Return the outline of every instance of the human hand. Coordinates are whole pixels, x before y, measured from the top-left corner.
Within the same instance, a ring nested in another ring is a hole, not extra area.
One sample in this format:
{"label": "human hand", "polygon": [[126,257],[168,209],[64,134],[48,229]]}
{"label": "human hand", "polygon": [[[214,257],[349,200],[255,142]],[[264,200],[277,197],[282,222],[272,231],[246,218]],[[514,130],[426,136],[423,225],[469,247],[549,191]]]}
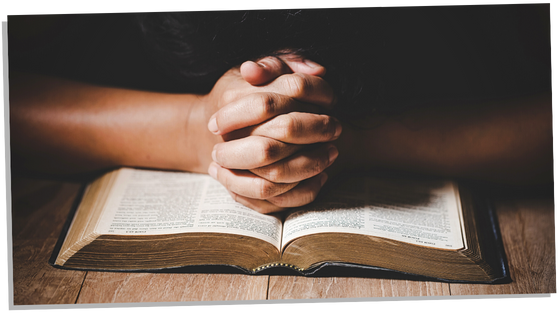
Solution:
{"label": "human hand", "polygon": [[[267,213],[281,210],[288,207],[296,207],[312,202],[328,177],[323,171],[332,164],[338,155],[337,148],[327,142],[337,139],[341,132],[341,125],[335,118],[317,113],[329,108],[334,102],[334,97],[331,89],[322,79],[316,76],[325,74],[324,68],[316,64],[304,61],[296,56],[290,55],[283,58],[268,57],[258,63],[247,62],[242,65],[240,71],[243,78],[252,84],[273,89],[268,92],[243,97],[223,107],[213,115],[209,123],[209,130],[231,141],[215,145],[212,155],[214,161],[209,168],[209,174],[221,182],[228,189],[235,200],[258,211]],[[293,69],[304,73],[292,74]]]}

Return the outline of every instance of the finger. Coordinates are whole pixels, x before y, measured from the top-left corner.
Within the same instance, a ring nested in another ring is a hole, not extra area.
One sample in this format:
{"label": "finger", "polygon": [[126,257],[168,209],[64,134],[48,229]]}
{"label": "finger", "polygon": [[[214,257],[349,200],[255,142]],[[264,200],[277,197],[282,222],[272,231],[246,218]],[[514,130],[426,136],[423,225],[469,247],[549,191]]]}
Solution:
{"label": "finger", "polygon": [[327,109],[331,109],[336,102],[336,97],[330,85],[323,79],[319,77],[310,75],[303,73],[296,73],[292,74],[286,74],[279,77],[267,85],[263,87],[264,90],[286,95],[299,101],[321,106]]}
{"label": "finger", "polygon": [[216,135],[222,135],[232,131],[259,124],[273,117],[283,114],[295,111],[302,112],[319,112],[320,108],[313,105],[300,102],[288,96],[276,93],[264,92],[250,94],[235,101],[225,106],[211,116],[208,126],[208,129]]}
{"label": "finger", "polygon": [[268,214],[278,212],[285,210],[285,208],[277,206],[271,203],[266,200],[261,200],[253,199],[241,196],[234,193],[230,191],[228,191],[231,197],[237,202],[243,205],[263,214]]}
{"label": "finger", "polygon": [[278,56],[271,56],[260,59],[255,62],[251,61],[247,61],[241,65],[240,70],[242,77],[249,83],[253,85],[264,85],[272,81],[283,74],[294,73],[298,72],[316,76],[324,76],[326,73],[326,69],[317,63],[295,54],[286,54]]}
{"label": "finger", "polygon": [[330,144],[323,144],[311,150],[301,151],[285,159],[269,165],[255,169],[249,171],[271,182],[278,183],[295,183],[312,177],[322,172],[331,165],[338,156],[338,151],[334,145]]}
{"label": "finger", "polygon": [[274,197],[266,200],[262,200],[254,199],[239,195],[230,191],[230,194],[235,201],[240,203],[261,213],[267,214],[281,211],[287,208],[303,206],[315,200],[321,188],[329,177],[324,173],[323,173],[305,181],[286,193]]}
{"label": "finger", "polygon": [[254,169],[274,163],[287,157],[293,154],[303,147],[300,145],[289,144],[265,137],[253,136],[234,140],[215,145],[212,154],[212,159],[223,167],[233,169]]}
{"label": "finger", "polygon": [[208,168],[208,174],[217,180],[228,190],[242,196],[253,199],[264,200],[286,192],[295,187],[299,183],[274,183],[255,175],[248,171],[227,169],[220,166],[213,161]]}
{"label": "finger", "polygon": [[285,208],[292,207],[297,207],[305,205],[314,201],[318,194],[321,188],[325,183],[327,181],[328,177],[326,173],[322,173],[305,181],[300,182],[299,185],[285,193],[267,199],[267,201],[279,207]]}
{"label": "finger", "polygon": [[328,115],[322,115],[310,113],[293,112],[286,114],[277,116],[262,124],[244,130],[245,133],[249,132],[251,136],[260,136],[272,138],[286,143],[297,144],[308,144],[333,141],[339,137],[342,131],[342,124],[335,118]]}
{"label": "finger", "polygon": [[293,73],[289,66],[279,58],[270,56],[271,57],[266,57],[256,61],[257,62],[249,61],[242,64],[240,68],[240,72],[244,80],[254,86],[267,84],[283,74]]}
{"label": "finger", "polygon": [[304,73],[310,75],[323,77],[326,73],[326,68],[319,64],[309,59],[307,59],[295,54],[286,54],[278,57],[295,73]]}
{"label": "finger", "polygon": [[[289,110],[293,111],[295,106],[297,111],[307,111],[316,112],[332,108],[336,102],[336,97],[330,86],[327,82],[318,77],[297,73],[295,74],[282,75],[271,83],[259,89],[263,89],[231,102],[212,115],[208,123],[208,130],[217,135],[221,135],[233,130],[264,122],[275,114],[284,113]],[[316,110],[309,104],[320,106]],[[239,120],[244,114],[247,118],[245,119]]]}

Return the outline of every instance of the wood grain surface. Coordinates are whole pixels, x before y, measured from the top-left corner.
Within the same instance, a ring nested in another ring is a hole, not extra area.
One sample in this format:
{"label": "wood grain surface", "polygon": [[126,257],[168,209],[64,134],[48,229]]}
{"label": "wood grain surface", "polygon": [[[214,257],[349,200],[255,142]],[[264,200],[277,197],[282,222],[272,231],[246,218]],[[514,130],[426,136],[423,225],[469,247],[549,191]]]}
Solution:
{"label": "wood grain surface", "polygon": [[498,217],[513,282],[501,285],[451,284],[437,282],[343,277],[310,278],[295,276],[254,276],[231,274],[169,274],[94,272],[72,271],[53,268],[47,263],[80,187],[80,183],[19,178],[12,178],[11,188],[12,198],[11,227],[13,250],[13,305],[100,303],[257,300],[391,297],[552,293],[556,292],[554,228],[554,204],[551,197],[502,199],[497,201]]}

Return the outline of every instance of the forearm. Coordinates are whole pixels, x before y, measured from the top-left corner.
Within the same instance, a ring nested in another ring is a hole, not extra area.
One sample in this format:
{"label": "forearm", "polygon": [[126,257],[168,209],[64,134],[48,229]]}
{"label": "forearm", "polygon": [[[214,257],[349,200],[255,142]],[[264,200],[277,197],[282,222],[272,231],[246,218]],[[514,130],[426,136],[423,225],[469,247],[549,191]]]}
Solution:
{"label": "forearm", "polygon": [[[10,77],[10,113],[12,165],[26,170],[59,174],[67,174],[87,172],[119,166],[134,166],[139,167],[196,171],[205,171],[198,154],[194,154],[204,143],[200,133],[206,133],[206,123],[201,116],[201,97],[196,95],[165,94],[95,86],[53,78],[17,74]],[[208,144],[207,154],[211,153],[212,144]]]}
{"label": "forearm", "polygon": [[347,126],[337,144],[341,152],[338,163],[346,159],[345,164],[356,165],[361,168],[388,168],[437,175],[476,179],[518,184],[550,182],[552,178],[552,118],[550,97],[537,97],[490,104],[480,104],[476,106],[441,107],[414,112],[388,119],[379,126],[364,130],[356,130]]}

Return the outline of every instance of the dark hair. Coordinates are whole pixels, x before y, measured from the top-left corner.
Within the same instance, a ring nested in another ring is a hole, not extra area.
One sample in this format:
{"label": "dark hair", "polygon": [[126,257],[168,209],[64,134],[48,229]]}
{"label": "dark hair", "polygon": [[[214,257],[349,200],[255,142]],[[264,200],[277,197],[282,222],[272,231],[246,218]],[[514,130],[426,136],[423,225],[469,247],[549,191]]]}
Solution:
{"label": "dark hair", "polygon": [[[520,6],[410,7],[398,8],[237,11],[215,12],[185,12],[142,14],[137,16],[148,50],[164,71],[179,80],[188,81],[193,88],[206,93],[225,71],[245,61],[276,54],[279,50],[288,49],[327,67],[327,79],[340,99],[335,113],[341,118],[356,118],[372,112],[397,113],[411,107],[444,100],[461,100],[508,97],[550,89],[550,46],[546,16],[548,6]],[[530,56],[527,51],[537,52]]]}
{"label": "dark hair", "polygon": [[350,7],[341,12],[340,8],[300,7],[288,7],[284,8],[270,7],[268,8],[242,8],[161,10],[141,13],[137,16],[141,30],[144,35],[146,47],[159,65],[168,74],[180,80],[184,80],[204,92],[209,91],[218,78],[226,71],[248,60],[255,60],[261,57],[278,55],[280,50],[288,49],[292,52],[320,63],[327,68],[326,80],[330,83],[338,97],[338,105],[335,109],[335,114],[340,118],[360,117],[377,109],[372,103],[381,91],[380,84],[373,81],[381,76],[365,75],[375,67],[373,52],[376,48],[372,40],[363,40],[370,37],[363,17],[358,17],[359,11]]}

